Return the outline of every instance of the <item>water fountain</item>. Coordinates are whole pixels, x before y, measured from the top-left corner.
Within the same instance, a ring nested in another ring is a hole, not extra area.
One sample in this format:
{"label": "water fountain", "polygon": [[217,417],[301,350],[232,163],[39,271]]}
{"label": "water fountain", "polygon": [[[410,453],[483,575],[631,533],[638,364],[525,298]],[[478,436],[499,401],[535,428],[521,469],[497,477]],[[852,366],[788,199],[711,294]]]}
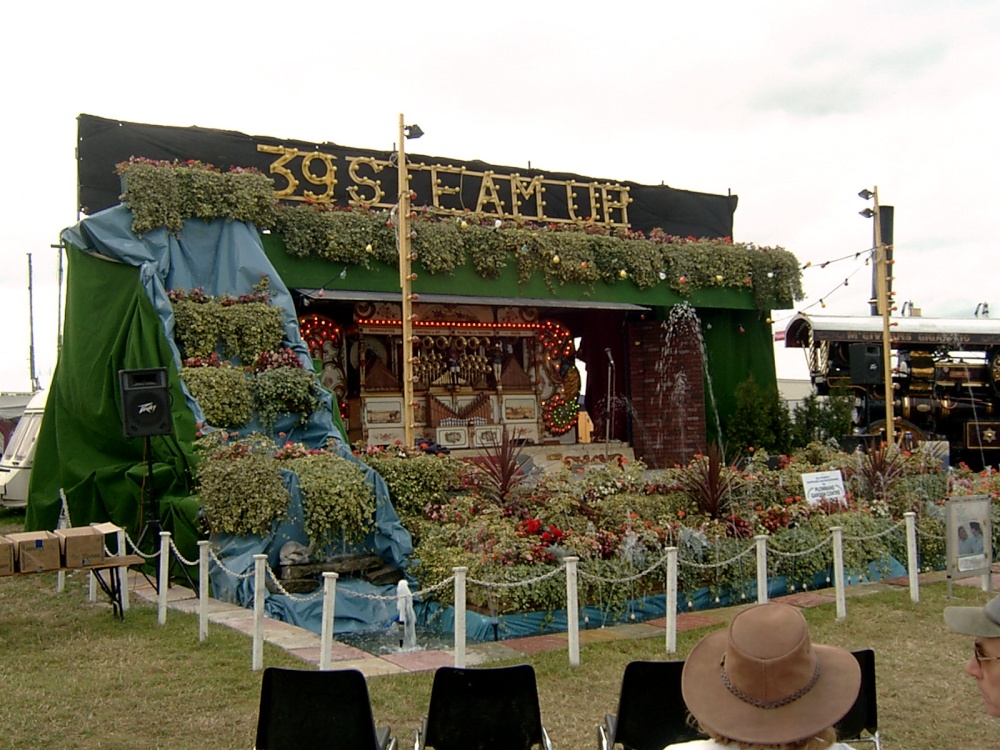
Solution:
{"label": "water fountain", "polygon": [[[681,363],[681,357],[695,346],[700,357],[702,374],[707,391],[708,409],[715,421],[716,434],[721,442],[722,430],[711,375],[708,365],[708,356],[700,321],[693,306],[685,301],[671,308],[668,318],[661,325],[663,336],[659,359],[656,365],[658,383],[656,387],[657,411],[661,414],[679,411],[682,404],[689,400],[696,387],[690,380]],[[688,457],[702,450],[703,436],[688,436],[685,423],[681,419],[676,427],[680,432],[679,442],[682,452]],[[654,432],[654,443],[659,450],[663,447],[665,420],[661,422]]]}
{"label": "water fountain", "polygon": [[399,643],[401,651],[412,651],[417,649],[416,630],[416,618],[413,605],[413,597],[406,579],[401,579],[397,585],[397,600],[398,620],[400,635]]}

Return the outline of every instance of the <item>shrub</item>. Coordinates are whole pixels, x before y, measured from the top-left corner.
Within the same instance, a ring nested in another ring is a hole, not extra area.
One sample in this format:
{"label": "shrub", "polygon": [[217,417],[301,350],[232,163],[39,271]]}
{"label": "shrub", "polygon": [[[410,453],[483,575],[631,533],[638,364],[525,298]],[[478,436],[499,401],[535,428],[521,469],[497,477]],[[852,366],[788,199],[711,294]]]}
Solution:
{"label": "shrub", "polygon": [[358,458],[380,474],[388,486],[394,509],[405,519],[421,515],[427,506],[444,504],[452,494],[463,489],[463,476],[469,470],[462,463],[448,456],[435,456],[424,453],[414,453],[402,450],[385,450],[373,448],[356,451]]}
{"label": "shrub", "polygon": [[373,489],[366,480],[366,473],[362,467],[350,460],[326,451],[314,451],[286,462],[297,475],[303,498],[305,528],[308,538],[320,548],[340,541],[351,542],[360,541],[372,527],[375,502]]}
{"label": "shrub", "polygon": [[202,456],[196,471],[197,490],[206,520],[212,531],[239,535],[246,534],[266,534],[270,532],[275,521],[287,513],[290,497],[281,473],[279,463],[273,458],[273,443],[259,434],[243,439],[237,438],[229,442],[229,434],[216,431],[198,439],[196,445]]}
{"label": "shrub", "polygon": [[314,373],[300,367],[280,367],[268,369],[254,375],[251,389],[254,407],[258,413],[261,424],[268,428],[272,428],[283,413],[299,413],[303,422],[320,405],[316,390],[316,378]]}
{"label": "shrub", "polygon": [[242,369],[234,368],[228,363],[219,362],[219,366],[186,366],[181,368],[180,374],[191,395],[200,406],[208,424],[217,427],[237,427],[245,424],[254,416],[249,378]]}

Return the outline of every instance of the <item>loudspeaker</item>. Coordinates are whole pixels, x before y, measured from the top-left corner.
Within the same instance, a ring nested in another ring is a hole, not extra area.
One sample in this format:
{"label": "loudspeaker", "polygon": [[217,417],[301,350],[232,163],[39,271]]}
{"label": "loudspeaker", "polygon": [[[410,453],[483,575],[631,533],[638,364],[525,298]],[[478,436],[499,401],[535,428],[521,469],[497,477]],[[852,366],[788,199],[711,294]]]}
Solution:
{"label": "loudspeaker", "polygon": [[154,368],[137,370],[120,370],[119,375],[123,429],[126,438],[159,436],[172,434],[173,428],[166,368]]}
{"label": "loudspeaker", "polygon": [[882,350],[880,345],[874,345],[862,343],[851,343],[850,348],[850,372],[852,384],[871,385],[883,382]]}

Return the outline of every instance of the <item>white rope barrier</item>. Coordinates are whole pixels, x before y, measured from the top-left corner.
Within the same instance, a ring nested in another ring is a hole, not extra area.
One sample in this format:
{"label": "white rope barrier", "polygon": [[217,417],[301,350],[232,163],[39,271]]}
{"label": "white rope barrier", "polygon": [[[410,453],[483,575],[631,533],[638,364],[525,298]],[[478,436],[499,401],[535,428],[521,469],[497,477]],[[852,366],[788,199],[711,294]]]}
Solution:
{"label": "white rope barrier", "polygon": [[915,604],[920,601],[919,586],[919,563],[916,533],[916,516],[915,512],[910,511],[903,514],[906,526],[908,580],[911,599]]}
{"label": "white rope barrier", "polygon": [[667,556],[665,553],[660,559],[644,570],[633,575],[621,578],[608,578],[590,573],[581,568],[579,572],[580,577],[586,579],[613,585],[629,583],[639,580],[650,574],[660,567],[663,563],[667,561]]}
{"label": "white rope barrier", "polygon": [[665,644],[667,653],[676,653],[677,617],[678,573],[678,550],[675,546],[666,550],[667,564],[667,579],[665,608],[666,622]]}
{"label": "white rope barrier", "polygon": [[871,535],[854,537],[852,536],[844,536],[844,541],[870,541],[882,538],[896,531],[905,525],[905,520],[904,518],[890,527],[880,532],[877,532]]}
{"label": "white rope barrier", "polygon": [[331,667],[332,646],[334,631],[336,586],[339,575],[335,572],[325,572],[322,574],[323,580],[323,593],[324,599],[320,638],[320,662],[319,669],[328,671]]}
{"label": "white rope barrier", "polygon": [[[492,591],[508,590],[535,585],[565,573],[568,650],[571,667],[580,664],[579,579],[614,585],[633,583],[664,567],[666,574],[665,599],[665,649],[667,653],[677,653],[678,573],[680,564],[704,571],[731,565],[755,552],[757,602],[766,603],[769,597],[769,582],[767,572],[769,535],[756,535],[749,546],[726,560],[708,564],[680,558],[678,547],[667,547],[662,557],[638,573],[617,578],[605,577],[580,568],[578,556],[565,557],[559,566],[536,576],[518,581],[492,581],[468,578],[468,567],[454,567],[452,576],[410,595],[423,598],[449,585],[454,585],[454,665],[461,667],[466,665],[467,615],[467,587],[470,583]],[[253,555],[253,571],[241,573],[231,570],[208,541],[198,541],[198,561],[186,561],[167,531],[160,534],[160,550],[154,554],[139,554],[148,561],[159,557],[158,594],[158,621],[165,625],[170,556],[174,555],[180,563],[199,568],[199,641],[208,640],[209,571],[212,564],[235,580],[253,579],[253,628],[252,669],[258,671],[263,668],[264,613],[268,578],[279,593],[300,603],[323,599],[320,639],[320,669],[331,669],[338,573],[324,571],[322,587],[308,596],[297,596],[287,591],[269,565],[265,554]],[[828,544],[832,545],[834,586],[838,621],[846,619],[846,596],[843,541],[860,542],[881,539],[905,526],[910,595],[913,602],[919,602],[919,565],[917,537],[920,532],[915,512],[906,512],[902,520],[882,531],[868,536],[845,536],[842,527],[831,527],[828,536],[809,549],[791,552],[771,546],[770,551],[779,557],[790,558],[800,557],[819,551]],[[397,602],[401,596],[371,594],[340,588],[343,595],[385,602]],[[128,543],[139,552],[123,529],[118,534],[118,548],[123,551]]]}
{"label": "white rope barrier", "polygon": [[496,589],[503,590],[529,586],[550,579],[563,572],[566,566],[565,563],[550,571],[535,577],[521,581],[511,582],[493,582],[469,578],[467,579],[469,583],[481,586],[487,589]]}
{"label": "white rope barrier", "polygon": [[680,563],[689,567],[705,570],[710,569],[724,567],[733,563],[748,555],[755,550],[755,545],[751,545],[734,556],[724,561],[706,564],[700,563],[690,560],[681,559]]}
{"label": "white rope barrier", "polygon": [[580,561],[578,557],[571,556],[564,559],[566,566],[567,618],[569,666],[580,666],[579,620],[578,589],[577,564]]}
{"label": "white rope barrier", "polygon": [[267,565],[267,554],[257,554],[253,556],[254,562],[253,634],[252,641],[252,671],[258,671],[262,670],[263,654],[263,640],[264,630],[263,623],[265,599],[265,569]]}
{"label": "white rope barrier", "polygon": [[831,537],[827,537],[809,549],[795,552],[787,552],[775,547],[770,547],[771,552],[778,556],[792,558],[805,556],[813,553],[821,549],[831,543]]}
{"label": "white rope barrier", "polygon": [[170,532],[164,531],[160,531],[160,538],[159,565],[159,571],[157,579],[158,595],[158,622],[161,626],[166,624],[169,581],[169,560]]}
{"label": "white rope barrier", "polygon": [[454,628],[454,666],[463,669],[466,665],[466,577],[468,570],[465,566],[453,567],[454,589],[454,609],[455,613]]}
{"label": "white rope barrier", "polygon": [[199,642],[205,642],[208,637],[208,610],[209,588],[209,574],[208,570],[210,547],[210,542],[202,539],[198,542],[199,560]]}
{"label": "white rope barrier", "polygon": [[830,530],[832,535],[834,568],[834,577],[836,597],[836,617],[838,621],[846,620],[846,594],[844,586],[843,532],[842,527],[832,527]]}
{"label": "white rope barrier", "polygon": [[755,535],[757,574],[757,601],[762,604],[767,603],[769,598],[767,570],[767,535]]}

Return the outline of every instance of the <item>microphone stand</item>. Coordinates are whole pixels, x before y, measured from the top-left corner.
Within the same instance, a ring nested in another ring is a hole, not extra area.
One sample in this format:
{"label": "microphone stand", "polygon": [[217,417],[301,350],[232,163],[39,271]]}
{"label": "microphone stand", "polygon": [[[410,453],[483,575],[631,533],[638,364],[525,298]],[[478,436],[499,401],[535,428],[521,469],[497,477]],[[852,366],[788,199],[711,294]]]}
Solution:
{"label": "microphone stand", "polygon": [[615,370],[615,365],[610,348],[606,348],[605,352],[608,358],[607,391],[605,429],[605,458],[608,454],[613,415],[612,404],[612,398]]}

